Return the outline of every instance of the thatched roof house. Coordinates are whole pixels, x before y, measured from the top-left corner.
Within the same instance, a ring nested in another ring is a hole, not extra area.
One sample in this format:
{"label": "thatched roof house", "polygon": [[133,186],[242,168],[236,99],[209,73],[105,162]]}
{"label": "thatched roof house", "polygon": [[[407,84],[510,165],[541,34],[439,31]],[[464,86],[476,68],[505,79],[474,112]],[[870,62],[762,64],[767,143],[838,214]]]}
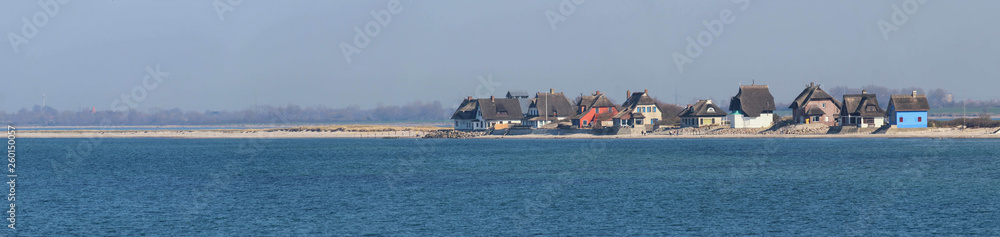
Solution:
{"label": "thatched roof house", "polygon": [[886,113],[879,105],[876,94],[867,94],[867,91],[862,91],[862,94],[852,94],[844,95],[843,100],[843,106],[841,110],[841,121],[843,126],[857,126],[861,127],[878,126],[884,125]]}
{"label": "thatched roof house", "polygon": [[832,126],[836,126],[840,116],[840,110],[842,103],[820,88],[821,87],[811,82],[796,98],[789,107],[793,110],[793,120],[797,123],[820,123]]}
{"label": "thatched roof house", "polygon": [[737,95],[732,97],[730,104],[730,114],[726,119],[731,122],[733,128],[764,128],[773,126],[774,122],[774,111],[776,108],[773,95],[771,94],[767,85],[745,85],[740,87],[740,90]]}
{"label": "thatched roof house", "polygon": [[455,129],[466,130],[479,130],[488,129],[498,124],[519,124],[524,117],[521,111],[519,103],[517,99],[513,99],[497,98],[491,97],[487,99],[475,99],[470,96],[462,102],[453,114],[451,119],[455,121]]}
{"label": "thatched roof house", "polygon": [[696,127],[718,125],[722,125],[727,114],[727,113],[718,106],[714,104],[711,100],[700,100],[693,105],[689,105],[678,114],[681,120],[681,126],[690,127]]}

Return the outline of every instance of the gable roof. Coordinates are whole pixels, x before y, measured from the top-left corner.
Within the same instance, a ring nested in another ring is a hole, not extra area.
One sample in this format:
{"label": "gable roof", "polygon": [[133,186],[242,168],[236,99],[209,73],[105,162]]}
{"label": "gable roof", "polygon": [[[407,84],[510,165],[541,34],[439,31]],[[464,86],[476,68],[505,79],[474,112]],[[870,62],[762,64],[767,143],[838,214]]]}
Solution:
{"label": "gable roof", "polygon": [[889,104],[893,106],[896,111],[929,111],[929,104],[926,95],[917,95],[891,95]]}
{"label": "gable roof", "polygon": [[851,94],[847,95],[844,95],[843,102],[843,106],[840,114],[844,116],[851,115],[849,116],[872,117],[880,117],[885,116],[885,111],[880,107],[875,94]]}
{"label": "gable roof", "polygon": [[767,85],[742,85],[737,95],[732,97],[729,110],[733,112],[739,111],[749,117],[759,117],[762,112],[769,111],[773,112],[776,108],[774,102],[774,98],[771,94]]}
{"label": "gable roof", "polygon": [[634,107],[637,105],[655,105],[656,101],[649,96],[647,92],[633,92],[629,97],[623,104],[622,107]]}
{"label": "gable roof", "polygon": [[[725,116],[728,114],[715,104],[708,100],[700,100],[695,104],[690,106],[681,111],[678,115],[680,117],[720,117]],[[707,111],[711,108],[713,111],[711,112]]]}
{"label": "gable roof", "polygon": [[459,119],[476,119],[476,113],[478,106],[478,100],[474,99],[469,99],[465,99],[459,107],[456,110],[451,118],[452,120]]}
{"label": "gable roof", "polygon": [[534,99],[532,99],[530,107],[536,108],[539,112],[537,116],[542,117],[571,117],[575,115],[577,111],[574,106],[570,103],[569,99],[561,92],[547,93],[539,92]]}
{"label": "gable roof", "polygon": [[638,92],[632,93],[629,97],[623,104],[618,114],[612,117],[615,118],[628,118],[626,115],[634,112],[637,106],[642,105],[656,105],[656,101],[650,97],[646,91],[642,92]]}
{"label": "gable roof", "polygon": [[595,95],[588,96],[586,95],[581,96],[577,101],[576,104],[577,107],[583,106],[584,107],[582,111],[587,111],[594,107],[618,107],[612,103],[603,93],[595,93]]}
{"label": "gable roof", "polygon": [[453,115],[451,119],[476,119],[477,111],[481,111],[484,120],[519,120],[524,117],[520,109],[520,106],[517,99],[496,98],[492,99],[487,98],[485,99],[465,99]]}
{"label": "gable roof", "polygon": [[826,100],[831,100],[838,107],[843,107],[840,101],[834,98],[829,94],[821,89],[818,85],[810,85],[805,88],[796,98],[791,104],[788,108],[797,109],[806,109],[807,104],[811,101]]}

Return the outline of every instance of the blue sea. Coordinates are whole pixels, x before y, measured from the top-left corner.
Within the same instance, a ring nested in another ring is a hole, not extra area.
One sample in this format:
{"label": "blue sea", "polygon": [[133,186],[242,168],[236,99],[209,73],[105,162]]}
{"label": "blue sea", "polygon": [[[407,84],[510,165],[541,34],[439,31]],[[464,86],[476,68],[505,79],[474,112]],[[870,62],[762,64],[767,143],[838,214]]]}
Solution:
{"label": "blue sea", "polygon": [[631,139],[465,140],[431,139],[18,139],[16,232],[5,228],[0,236],[414,236],[498,236],[552,235],[561,236],[657,235],[801,235],[812,236],[867,235],[1000,235],[1000,140],[924,139],[716,139],[682,140]]}

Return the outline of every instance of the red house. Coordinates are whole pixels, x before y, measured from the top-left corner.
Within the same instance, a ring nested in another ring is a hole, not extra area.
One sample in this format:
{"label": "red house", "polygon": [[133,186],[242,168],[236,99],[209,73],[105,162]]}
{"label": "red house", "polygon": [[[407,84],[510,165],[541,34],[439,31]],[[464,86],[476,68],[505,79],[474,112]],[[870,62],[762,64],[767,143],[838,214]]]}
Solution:
{"label": "red house", "polygon": [[578,115],[573,117],[572,120],[573,126],[580,128],[595,128],[608,127],[613,126],[612,117],[619,112],[619,109],[603,94],[599,91],[590,96],[581,96],[579,100],[577,100],[576,105],[578,108]]}

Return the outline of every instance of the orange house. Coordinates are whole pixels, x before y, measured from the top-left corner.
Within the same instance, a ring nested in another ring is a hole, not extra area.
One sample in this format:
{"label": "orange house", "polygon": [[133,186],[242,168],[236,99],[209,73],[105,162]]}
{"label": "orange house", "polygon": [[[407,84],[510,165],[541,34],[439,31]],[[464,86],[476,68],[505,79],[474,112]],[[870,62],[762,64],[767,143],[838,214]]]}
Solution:
{"label": "orange house", "polygon": [[580,128],[595,128],[608,127],[613,126],[612,117],[619,112],[619,109],[603,94],[599,90],[590,96],[582,96],[575,102],[578,109],[578,115],[573,117],[572,120],[573,126]]}

